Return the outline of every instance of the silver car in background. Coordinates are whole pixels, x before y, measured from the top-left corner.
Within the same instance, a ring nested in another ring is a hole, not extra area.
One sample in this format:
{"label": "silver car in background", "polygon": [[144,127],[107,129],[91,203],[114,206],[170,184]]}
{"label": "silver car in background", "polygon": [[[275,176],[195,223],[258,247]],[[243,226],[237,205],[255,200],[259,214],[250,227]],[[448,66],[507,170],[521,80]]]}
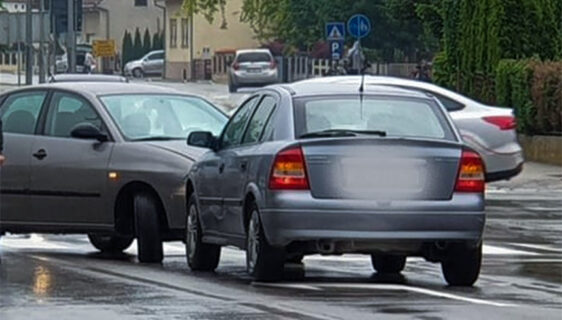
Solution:
{"label": "silver car in background", "polygon": [[[365,76],[365,82],[367,86],[387,85],[426,92],[436,97],[444,106],[453,120],[466,144],[479,153],[483,158],[486,169],[486,181],[490,182],[500,180],[509,179],[517,175],[522,171],[524,162],[523,151],[517,140],[516,121],[512,109],[488,106],[452,91],[430,83],[390,77],[378,76]],[[310,83],[359,84],[361,80],[359,76],[338,76],[305,81]]]}
{"label": "silver car in background", "polygon": [[87,233],[93,246],[104,252],[119,252],[129,247],[136,237],[138,248],[138,259],[142,262],[160,262],[163,258],[162,241],[182,239],[186,216],[185,175],[203,151],[186,145],[186,138],[191,131],[210,130],[218,135],[228,118],[215,107],[204,99],[161,87],[124,83],[78,82],[35,86],[0,94],[0,112],[4,133],[4,153],[7,159],[2,169],[0,233]]}
{"label": "silver car in background", "polygon": [[163,50],[156,50],[148,53],[140,59],[128,62],[123,68],[123,72],[125,76],[132,76],[136,78],[141,78],[145,76],[157,76],[163,74],[164,66],[165,54]]}
{"label": "silver car in background", "polygon": [[269,49],[249,49],[247,50],[238,50],[234,59],[228,70],[229,76],[228,83],[230,92],[236,92],[238,88],[244,87],[261,86],[277,83],[279,80],[277,64]]}
{"label": "silver car in background", "polygon": [[214,270],[219,262],[221,246],[234,245],[246,250],[246,265],[248,273],[258,280],[278,280],[282,278],[285,261],[300,262],[303,255],[355,253],[371,255],[373,268],[379,273],[400,273],[404,267],[408,256],[421,256],[429,261],[441,263],[445,280],[452,285],[472,285],[478,278],[482,252],[482,237],[485,219],[484,206],[484,167],[480,156],[465,145],[446,111],[433,96],[417,91],[385,86],[367,85],[362,96],[358,85],[299,82],[289,85],[271,86],[253,94],[240,106],[218,138],[209,132],[193,132],[188,139],[189,145],[205,147],[208,151],[192,166],[187,182],[188,212],[185,240],[189,266],[195,270]]}

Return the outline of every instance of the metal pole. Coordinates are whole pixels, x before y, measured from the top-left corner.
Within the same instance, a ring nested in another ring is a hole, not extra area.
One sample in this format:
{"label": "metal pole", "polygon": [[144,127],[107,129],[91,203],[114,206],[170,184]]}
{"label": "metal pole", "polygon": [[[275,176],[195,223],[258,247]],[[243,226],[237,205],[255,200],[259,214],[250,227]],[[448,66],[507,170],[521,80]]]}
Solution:
{"label": "metal pole", "polygon": [[26,53],[26,85],[30,85],[34,82],[32,81],[33,71],[33,59],[32,26],[32,0],[26,0],[26,17],[25,24],[26,26],[25,31]]}
{"label": "metal pole", "polygon": [[40,25],[39,29],[40,33],[39,58],[39,83],[45,83],[45,57],[44,53],[45,33],[44,27],[45,25],[45,21],[44,17],[45,13],[45,0],[40,0]]}
{"label": "metal pole", "polygon": [[76,47],[75,24],[75,17],[74,0],[68,0],[67,17],[68,24],[67,25],[67,58],[69,70],[70,73],[76,73]]}
{"label": "metal pole", "polygon": [[195,80],[195,69],[194,50],[194,44],[193,33],[194,35],[193,28],[194,25],[193,20],[194,16],[193,12],[191,12],[190,19],[190,31],[189,29],[190,35],[190,68],[191,78],[190,80],[194,82]]}
{"label": "metal pole", "polygon": [[18,86],[21,86],[21,62],[22,58],[21,51],[21,41],[18,41],[17,48],[17,72]]}

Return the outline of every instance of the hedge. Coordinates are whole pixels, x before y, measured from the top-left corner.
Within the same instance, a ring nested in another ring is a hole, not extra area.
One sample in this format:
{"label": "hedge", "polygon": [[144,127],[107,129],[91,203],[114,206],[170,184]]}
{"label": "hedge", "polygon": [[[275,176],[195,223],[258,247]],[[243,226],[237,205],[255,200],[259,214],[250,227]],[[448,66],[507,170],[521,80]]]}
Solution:
{"label": "hedge", "polygon": [[496,68],[495,87],[497,105],[514,108],[518,121],[519,132],[530,134],[562,135],[562,61],[541,61],[530,59],[532,60],[501,60]]}

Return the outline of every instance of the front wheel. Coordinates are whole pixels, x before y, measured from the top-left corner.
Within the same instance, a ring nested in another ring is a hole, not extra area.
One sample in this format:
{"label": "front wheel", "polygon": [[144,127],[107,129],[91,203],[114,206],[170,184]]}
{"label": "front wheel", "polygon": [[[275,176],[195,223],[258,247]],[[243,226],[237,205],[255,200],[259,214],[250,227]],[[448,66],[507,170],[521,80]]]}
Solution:
{"label": "front wheel", "polygon": [[285,252],[284,248],[273,247],[267,242],[257,207],[254,203],[251,209],[251,217],[248,225],[246,249],[246,263],[248,272],[256,281],[274,281],[281,280],[283,276],[285,259]]}
{"label": "front wheel", "polygon": [[89,240],[94,247],[102,252],[106,252],[115,253],[121,252],[128,248],[132,243],[135,237],[129,236],[103,235],[99,234],[88,234]]}
{"label": "front wheel", "polygon": [[452,286],[472,286],[478,278],[481,266],[482,250],[482,244],[472,249],[464,244],[455,244],[449,246],[447,256],[441,264],[442,266],[442,272],[447,283]]}
{"label": "front wheel", "polygon": [[188,210],[185,235],[186,251],[187,262],[190,268],[195,271],[214,271],[219,264],[221,248],[220,246],[212,244],[206,244],[202,242],[202,229],[199,220],[199,212],[196,203],[195,196],[191,195],[188,202]]}
{"label": "front wheel", "polygon": [[163,246],[161,238],[159,211],[160,211],[154,197],[147,193],[139,193],[134,198],[134,209],[135,227],[138,249],[138,258],[140,262],[147,263],[160,263],[163,259]]}
{"label": "front wheel", "polygon": [[141,78],[145,75],[144,74],[143,70],[139,68],[135,68],[132,72],[133,76],[136,78]]}

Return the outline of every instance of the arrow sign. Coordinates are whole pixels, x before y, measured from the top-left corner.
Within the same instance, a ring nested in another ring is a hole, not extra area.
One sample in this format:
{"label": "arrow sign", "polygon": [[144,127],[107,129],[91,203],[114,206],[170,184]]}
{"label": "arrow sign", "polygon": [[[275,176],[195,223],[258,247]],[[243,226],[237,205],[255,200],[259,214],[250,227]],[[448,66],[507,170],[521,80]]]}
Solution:
{"label": "arrow sign", "polygon": [[329,22],[331,23],[326,23],[326,36],[327,40],[331,41],[335,41],[344,40],[345,38],[345,24],[342,22]]}
{"label": "arrow sign", "polygon": [[347,23],[348,30],[351,36],[355,38],[359,39],[363,38],[369,34],[371,30],[371,26],[370,19],[366,16],[362,14],[356,14],[349,19]]}

